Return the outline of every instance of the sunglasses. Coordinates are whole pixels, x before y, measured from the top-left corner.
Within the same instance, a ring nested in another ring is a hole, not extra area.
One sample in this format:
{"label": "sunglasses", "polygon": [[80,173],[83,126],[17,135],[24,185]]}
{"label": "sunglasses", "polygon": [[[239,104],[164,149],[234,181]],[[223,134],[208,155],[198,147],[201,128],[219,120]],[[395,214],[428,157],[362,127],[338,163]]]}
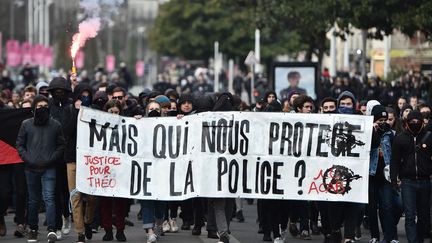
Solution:
{"label": "sunglasses", "polygon": [[120,100],[124,98],[124,96],[113,96],[112,99],[116,99]]}

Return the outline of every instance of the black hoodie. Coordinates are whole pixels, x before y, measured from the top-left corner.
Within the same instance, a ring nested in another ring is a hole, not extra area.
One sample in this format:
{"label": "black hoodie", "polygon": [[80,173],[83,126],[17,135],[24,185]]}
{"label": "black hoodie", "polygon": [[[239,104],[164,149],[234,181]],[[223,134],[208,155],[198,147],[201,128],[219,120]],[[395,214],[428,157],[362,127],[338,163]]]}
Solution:
{"label": "black hoodie", "polygon": [[[40,171],[54,167],[56,163],[61,162],[61,161],[65,147],[65,142],[60,123],[51,117],[46,124],[37,126],[34,123],[34,118],[30,118],[23,121],[20,128],[16,141],[17,150],[21,158],[26,164],[26,170]],[[48,101],[47,98],[41,95],[37,95],[33,101],[32,105],[33,111],[37,103],[41,101]]]}
{"label": "black hoodie", "polygon": [[432,136],[429,135],[427,129],[424,127],[418,136],[414,136],[407,130],[405,130],[395,137],[392,148],[392,157],[390,171],[392,182],[396,182],[397,176],[401,179],[410,179],[419,180],[417,179],[429,180],[429,178],[432,173]]}
{"label": "black hoodie", "polygon": [[75,108],[74,104],[81,96],[84,91],[88,91],[90,94],[90,100],[92,100],[92,90],[90,86],[86,83],[79,83],[75,88],[73,94],[73,103],[66,108],[65,115],[64,133],[66,141],[66,148],[64,154],[64,162],[68,163],[72,162],[76,162],[76,154],[77,132],[77,120],[79,109]]}
{"label": "black hoodie", "polygon": [[213,111],[233,111],[234,109],[234,104],[233,96],[229,93],[223,93],[221,94],[220,94],[214,106]]}

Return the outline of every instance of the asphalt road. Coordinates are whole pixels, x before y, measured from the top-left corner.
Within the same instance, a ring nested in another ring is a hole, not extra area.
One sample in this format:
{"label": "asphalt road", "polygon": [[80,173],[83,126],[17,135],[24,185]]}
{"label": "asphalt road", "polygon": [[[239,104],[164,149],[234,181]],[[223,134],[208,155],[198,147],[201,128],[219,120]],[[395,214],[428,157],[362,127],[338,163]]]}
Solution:
{"label": "asphalt road", "polygon": [[[257,233],[258,225],[256,222],[257,217],[256,204],[248,205],[245,201],[244,206],[244,210],[245,222],[240,223],[235,220],[231,223],[231,242],[234,243],[240,242],[245,243],[249,243],[262,242],[262,235]],[[208,239],[207,234],[204,227],[201,236],[192,236],[190,231],[180,231],[177,233],[167,233],[157,242],[196,243],[216,243],[218,240]],[[127,238],[127,242],[140,243],[145,243],[145,234],[142,228],[142,222],[138,221],[136,216],[140,206],[136,204],[131,207],[131,215],[130,220],[136,224],[132,227],[127,226],[125,233]],[[9,214],[5,217],[8,231],[6,237],[0,237],[0,242],[9,243],[27,242],[25,238],[17,238],[12,235],[15,229],[13,221],[13,214]],[[322,236],[312,236],[312,240],[307,241],[289,236],[287,242],[294,243],[307,242],[316,243],[324,241]],[[404,231],[404,219],[402,218],[398,226],[399,239],[401,243],[407,242]],[[44,214],[40,214],[40,229],[39,242],[46,242],[46,233],[45,227],[41,225],[44,219]],[[72,229],[70,234],[64,236],[64,239],[58,242],[76,242],[76,235]],[[102,228],[98,233],[94,234],[92,240],[87,242],[103,242],[102,239],[104,233]],[[362,238],[358,243],[365,243],[370,241],[369,232],[363,228]],[[181,220],[179,219],[179,225],[181,225]]]}

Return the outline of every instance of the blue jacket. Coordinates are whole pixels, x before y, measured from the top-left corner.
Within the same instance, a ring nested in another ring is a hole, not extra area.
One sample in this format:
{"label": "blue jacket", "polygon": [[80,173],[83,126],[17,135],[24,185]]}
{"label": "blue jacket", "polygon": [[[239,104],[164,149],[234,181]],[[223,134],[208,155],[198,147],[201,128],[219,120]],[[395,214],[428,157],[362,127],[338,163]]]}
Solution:
{"label": "blue jacket", "polygon": [[380,144],[381,145],[376,148],[372,148],[370,154],[370,158],[369,175],[373,175],[372,176],[376,175],[377,165],[378,167],[379,153],[379,147],[381,147],[382,152],[385,165],[390,165],[392,156],[392,141],[394,136],[391,130],[387,132],[380,138]]}

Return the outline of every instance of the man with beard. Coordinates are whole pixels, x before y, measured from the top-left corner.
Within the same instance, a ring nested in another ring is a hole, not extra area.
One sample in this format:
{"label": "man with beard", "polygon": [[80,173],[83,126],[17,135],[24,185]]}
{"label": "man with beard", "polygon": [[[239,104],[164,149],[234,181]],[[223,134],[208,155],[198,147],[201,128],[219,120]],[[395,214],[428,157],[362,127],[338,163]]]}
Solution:
{"label": "man with beard", "polygon": [[42,194],[44,200],[47,212],[46,213],[48,229],[48,233],[47,237],[49,243],[55,242],[58,239],[55,232],[56,228],[55,216],[56,212],[55,194],[56,174],[56,170],[55,166],[62,160],[65,144],[62,128],[59,122],[50,117],[49,101],[45,96],[37,95],[32,104],[32,109],[35,117],[23,121],[17,139],[17,149],[20,156],[25,163],[27,185],[28,191],[28,223],[30,227],[30,231],[28,235],[28,242],[36,242],[38,235],[38,213]]}
{"label": "man with beard", "polygon": [[391,180],[394,187],[399,188],[398,177],[401,181],[400,185],[405,216],[405,229],[407,238],[409,243],[419,242],[423,242],[427,233],[427,228],[430,218],[430,201],[431,187],[430,176],[432,173],[432,152],[431,148],[432,144],[432,140],[425,128],[422,114],[419,111],[415,110],[410,112],[404,124],[405,130],[394,138],[392,150],[392,158],[390,168]]}

